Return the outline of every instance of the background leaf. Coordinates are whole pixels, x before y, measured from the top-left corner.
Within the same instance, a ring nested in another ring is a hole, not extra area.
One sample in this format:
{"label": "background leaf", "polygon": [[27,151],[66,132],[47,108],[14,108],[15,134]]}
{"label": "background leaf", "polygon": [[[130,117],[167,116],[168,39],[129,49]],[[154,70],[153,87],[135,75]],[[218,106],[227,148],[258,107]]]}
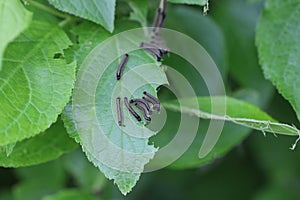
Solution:
{"label": "background leaf", "polygon": [[[204,47],[207,52],[209,53],[216,64],[223,78],[226,79],[228,74],[226,45],[224,36],[222,31],[214,21],[208,16],[203,16],[200,11],[196,9],[180,5],[168,5],[167,11],[168,15],[166,19],[166,28],[172,29],[180,32],[186,34],[195,40]],[[178,71],[188,79],[193,88],[197,95],[202,96],[209,95],[207,87],[205,82],[203,78],[195,69],[193,65],[180,56],[171,53],[170,57],[165,57],[163,64],[172,67]]]}
{"label": "background leaf", "polygon": [[71,48],[66,51],[66,56],[69,61],[77,60],[76,61],[79,67],[82,63],[86,57],[92,50],[94,48],[101,42],[110,36],[110,33],[101,27],[96,25],[96,24],[88,22],[84,22],[78,26],[73,27],[71,31],[71,35],[74,37],[77,37],[77,40]]}
{"label": "background leaf", "polygon": [[91,0],[48,0],[50,4],[51,4],[55,7],[60,10],[83,18],[94,22],[101,25],[106,29],[111,32],[114,30],[115,3],[116,4],[115,0],[103,0],[99,1]]}
{"label": "background leaf", "polygon": [[[53,11],[57,12],[57,10],[51,6],[49,5],[48,0],[22,0],[26,9],[33,13],[32,21],[40,21],[50,23],[56,25],[60,23],[62,18],[63,18],[64,13],[59,13],[60,17],[57,17],[57,16],[53,14]],[[49,12],[45,11],[48,9],[52,11]]]}
{"label": "background leaf", "polygon": [[63,58],[64,54],[63,50],[68,47],[71,43],[65,33],[58,27],[42,22],[34,22],[27,31],[22,34],[12,43],[7,48],[4,58],[3,68],[0,74],[0,85],[1,89],[0,94],[0,145],[10,144],[35,135],[46,129],[55,121],[70,98],[75,78],[75,63],[69,64],[69,66]]}
{"label": "background leaf", "polygon": [[168,2],[177,3],[185,4],[196,5],[204,6],[206,4],[206,0],[168,0]]}
{"label": "background leaf", "polygon": [[140,23],[142,27],[146,27],[147,25],[147,18],[148,6],[148,2],[145,0],[130,0],[128,3],[132,10],[131,14],[130,12],[130,17],[129,19],[136,21]]}
{"label": "background leaf", "polygon": [[[222,133],[218,141],[210,153],[206,157],[199,159],[199,151],[204,139],[210,120],[200,120],[199,128],[197,134],[190,147],[184,153],[181,157],[169,166],[167,167],[170,169],[182,170],[196,168],[207,165],[208,164],[223,156],[239,144],[249,135],[250,131],[249,129],[230,123],[225,123]],[[162,131],[151,139],[157,146],[162,147],[164,146],[176,136],[177,131],[178,127],[175,125],[180,123],[181,114],[172,110],[167,110],[168,118],[165,127],[161,130]],[[178,142],[177,147],[179,149],[186,144]],[[191,134],[187,130],[186,135]]]}
{"label": "background leaf", "polygon": [[32,13],[28,12],[23,6],[19,0],[0,0],[0,8],[1,6],[0,13],[0,60],[0,71],[2,67],[2,59],[4,52],[5,49],[9,42],[10,42],[29,26],[32,17]]}
{"label": "background leaf", "polygon": [[61,155],[74,149],[77,147],[77,144],[70,138],[65,130],[61,121],[54,124],[43,133],[40,134],[32,138],[24,140],[20,142],[17,142],[11,152],[8,156],[4,148],[2,151],[0,147],[0,166],[7,167],[21,167],[33,165],[38,164],[52,160],[56,159],[61,156]]}
{"label": "background leaf", "polygon": [[12,191],[13,189],[13,194],[14,200],[22,200],[26,199],[35,200],[39,200],[46,195],[49,195],[57,192],[65,186],[66,180],[66,176],[59,159],[54,161],[39,165],[30,167],[21,168],[15,169],[16,175],[20,180],[17,184],[13,186]]}
{"label": "background leaf", "polygon": [[215,2],[214,10],[210,14],[223,31],[224,35],[224,42],[226,43],[227,49],[226,53],[228,57],[228,63],[230,76],[227,78],[233,82],[233,90],[242,90],[246,89],[256,93],[256,101],[249,101],[262,108],[266,106],[274,93],[274,89],[272,85],[269,81],[265,80],[258,62],[257,53],[255,45],[255,30],[257,21],[262,7],[261,4],[251,4],[246,2],[246,0],[228,0],[220,2]]}
{"label": "background leaf", "polygon": [[103,188],[107,182],[108,182],[106,178],[94,165],[87,160],[85,155],[80,148],[79,148],[74,151],[66,155],[62,158],[63,164],[64,167],[69,174],[71,174],[74,180],[73,184],[77,186],[83,191],[90,193],[97,194],[103,192]]}
{"label": "background leaf", "polygon": [[93,196],[93,195],[82,191],[76,190],[72,189],[74,190],[68,189],[70,190],[63,190],[56,194],[49,196],[44,197],[42,200],[71,200],[69,199],[76,200],[83,200],[81,199],[88,200],[102,200],[97,197]]}
{"label": "background leaf", "polygon": [[[209,120],[201,119],[197,135],[189,149],[175,162],[167,168],[150,173],[146,173],[141,176],[135,189],[128,195],[126,199],[204,199],[215,200],[250,199],[300,199],[299,186],[299,147],[294,151],[289,150],[289,146],[294,142],[296,137],[289,137],[282,135],[275,137],[271,133],[264,136],[259,130],[249,134],[253,130],[226,121],[220,139],[213,150],[214,155],[210,155],[203,159],[198,159],[198,154]],[[258,67],[254,42],[254,32],[258,15],[263,7],[262,0],[210,0],[210,15],[203,17],[199,6],[174,4],[168,3],[166,25],[176,30],[187,34],[199,42],[208,52],[217,64],[223,78],[227,94],[236,98],[240,98],[260,107],[276,119],[287,124],[294,124],[299,127],[299,123],[291,106],[278,93],[272,94],[273,89],[270,82],[266,81]],[[22,199],[40,200],[46,197],[51,198],[66,194],[86,195],[104,199],[124,199],[122,195],[112,181],[107,181],[103,174],[87,160],[81,149],[77,150],[53,162],[37,166],[15,169],[0,168],[0,200]],[[59,53],[52,57],[61,58],[66,57],[67,63],[73,62],[76,58],[80,66],[85,58],[98,44],[111,35],[101,27],[82,19],[72,17],[49,6],[48,0],[26,0],[26,8],[34,13],[33,19],[48,22],[55,25],[60,24],[75,44],[63,54]],[[185,76],[189,81],[199,96],[208,95],[206,86],[191,65],[182,58],[171,53],[165,57],[163,62],[170,66],[166,72],[170,72],[170,67],[174,68]],[[162,147],[175,137],[175,133],[181,116],[198,121],[198,118],[167,109],[168,118],[163,130],[149,141],[157,146]],[[128,19],[132,9],[128,5],[129,0],[119,0],[116,12],[117,21],[122,21],[115,28],[125,30],[133,25],[137,27],[137,23],[128,24]],[[175,97],[163,87],[159,89],[159,99],[165,102],[170,102]],[[80,142],[74,126],[68,116],[64,116],[64,122],[70,132],[70,136],[76,138]],[[160,0],[148,1],[149,11],[149,22],[152,20]],[[3,146],[8,154],[12,150],[15,144],[21,144],[24,140]],[[112,176],[119,176],[118,172],[102,168]],[[186,137],[179,141],[178,147],[183,144],[191,131],[186,131]],[[18,45],[19,49],[26,48],[27,42]],[[74,27],[79,29],[73,34],[69,34]],[[134,184],[136,180],[129,177],[130,184]],[[289,48],[290,43],[286,43],[287,47],[282,44],[282,49]],[[68,104],[66,110],[72,110],[72,104]],[[275,9],[267,12],[282,12],[282,10]],[[294,8],[288,8],[292,13]],[[209,104],[203,106],[209,108]],[[127,174],[121,174],[124,178]],[[207,113],[211,116],[208,108]],[[254,2],[249,4],[245,2]]]}
{"label": "background leaf", "polygon": [[[208,114],[207,116],[199,116],[205,118],[200,123],[197,135],[189,149],[177,160],[169,166],[172,169],[183,169],[199,167],[207,164],[222,156],[243,141],[250,133],[250,129],[235,124],[235,118],[254,119],[266,120],[265,122],[269,123],[274,120],[254,106],[243,101],[230,98],[220,97],[198,97],[199,109],[191,109],[189,102],[192,99],[187,99],[183,100],[183,105],[178,105],[177,101],[167,101],[163,103],[164,107],[168,109],[168,119],[166,125],[162,131],[152,139],[158,146],[162,147],[175,137],[174,133],[176,133],[178,128],[176,125],[180,123],[181,115],[173,111],[183,108],[183,114],[194,115],[196,111],[194,110],[199,110],[199,112],[204,112]],[[217,119],[215,115],[210,113],[211,105],[211,101],[217,102],[218,101],[223,102],[222,101],[226,100],[226,112],[229,119],[224,125],[220,138],[209,154],[203,158],[199,158],[199,151],[208,128],[209,124],[209,119]],[[297,135],[297,129],[293,127],[289,126],[291,133]],[[180,143],[178,143],[178,148],[180,148]],[[284,148],[288,149],[289,145]],[[282,126],[286,126],[285,124],[281,124]],[[187,111],[186,108],[190,108]],[[275,127],[273,131],[276,131]],[[185,133],[189,135],[189,132]]]}
{"label": "background leaf", "polygon": [[298,0],[285,1],[275,0],[268,0],[257,25],[257,33],[256,40],[260,61],[266,78],[270,80],[275,85],[278,90],[292,105],[297,114],[299,120],[300,118],[300,89],[299,87],[300,81],[299,77],[300,73],[299,67],[300,63],[299,51],[300,41],[300,30],[299,32],[300,23],[298,19],[300,18],[300,8]]}

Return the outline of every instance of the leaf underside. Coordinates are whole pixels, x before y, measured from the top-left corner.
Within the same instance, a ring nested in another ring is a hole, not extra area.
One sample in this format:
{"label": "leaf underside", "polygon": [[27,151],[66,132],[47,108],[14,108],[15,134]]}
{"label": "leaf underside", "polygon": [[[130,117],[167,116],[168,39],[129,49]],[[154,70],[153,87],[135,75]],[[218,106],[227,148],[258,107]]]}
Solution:
{"label": "leaf underside", "polygon": [[[125,169],[127,165],[116,157],[119,167],[113,167],[109,166],[103,162],[102,157],[98,154],[97,149],[102,148],[105,154],[110,155],[115,153],[101,147],[106,144],[101,141],[90,140],[93,138],[98,138],[103,136],[116,146],[122,150],[118,153],[126,155],[126,153],[143,154],[149,154],[141,160],[135,160],[136,168],[143,169],[144,165],[152,158],[156,150],[152,145],[148,145],[148,137],[141,138],[137,135],[151,135],[155,134],[141,124],[130,122],[135,120],[125,108],[123,101],[122,103],[123,117],[125,127],[119,127],[116,121],[115,110],[110,108],[115,106],[115,95],[119,95],[123,99],[123,94],[126,89],[126,85],[131,81],[136,83],[135,77],[141,82],[141,86],[132,96],[128,96],[129,99],[135,97],[141,98],[142,92],[146,90],[155,95],[156,87],[167,82],[163,69],[159,67],[160,63],[155,60],[153,56],[142,50],[129,52],[129,59],[123,72],[122,79],[118,82],[115,75],[116,71],[123,54],[118,58],[105,69],[104,60],[98,61],[96,68],[104,68],[105,70],[101,78],[97,84],[96,94],[94,94],[95,110],[97,119],[103,131],[91,137],[86,137],[89,133],[78,133],[76,129],[76,123],[80,123],[74,117],[72,111],[72,102],[67,106],[63,113],[63,118],[66,127],[69,133],[76,141],[80,143],[89,160],[104,173],[107,178],[113,179],[123,194],[127,194],[138,181],[141,172],[122,170],[122,165]],[[79,46],[75,47],[73,51],[80,64],[83,62],[79,69],[79,81],[87,80],[90,78],[80,78],[80,69],[86,67],[82,55],[89,55],[87,60],[92,61],[97,58],[101,57],[101,52],[97,52],[94,48],[98,44],[111,36],[101,28],[95,25],[89,24],[82,24],[74,29],[73,33],[79,36]],[[124,78],[129,74],[134,73],[134,70],[142,65],[152,63],[151,67],[144,67],[143,72],[158,80],[156,84],[151,84],[142,78],[137,74],[129,79]],[[121,48],[132,45],[130,39],[125,39],[113,46],[115,52],[125,51]],[[134,132],[137,136],[132,135],[133,133],[126,132],[125,129]],[[117,90],[112,94],[116,85]],[[90,52],[94,49],[93,53]],[[124,26],[124,22],[121,24]],[[125,44],[120,43],[125,42]]]}

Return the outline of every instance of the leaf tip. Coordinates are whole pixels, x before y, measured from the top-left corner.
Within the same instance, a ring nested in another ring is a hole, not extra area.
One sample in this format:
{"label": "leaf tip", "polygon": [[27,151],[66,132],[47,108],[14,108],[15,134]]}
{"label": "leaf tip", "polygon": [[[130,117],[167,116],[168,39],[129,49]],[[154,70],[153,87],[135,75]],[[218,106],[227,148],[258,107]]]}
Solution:
{"label": "leaf tip", "polygon": [[135,174],[135,176],[130,175],[125,173],[124,175],[123,173],[123,177],[119,177],[119,179],[115,179],[114,182],[118,187],[121,193],[125,196],[132,191],[133,188],[136,184],[140,177],[140,174]]}

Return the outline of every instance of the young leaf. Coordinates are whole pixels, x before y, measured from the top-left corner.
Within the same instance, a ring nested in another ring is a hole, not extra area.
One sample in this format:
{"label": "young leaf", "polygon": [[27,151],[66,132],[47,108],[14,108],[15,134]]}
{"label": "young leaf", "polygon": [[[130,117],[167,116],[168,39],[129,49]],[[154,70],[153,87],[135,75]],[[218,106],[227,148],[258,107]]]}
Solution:
{"label": "young leaf", "polygon": [[168,0],[168,2],[177,3],[184,4],[197,5],[204,6],[207,2],[207,0]]}
{"label": "young leaf", "polygon": [[0,148],[0,166],[7,167],[20,167],[33,165],[43,163],[57,158],[63,154],[72,150],[77,147],[76,143],[71,139],[68,136],[63,126],[62,122],[57,122],[44,132],[32,138],[24,140],[20,142],[17,142],[11,153],[8,156],[5,150]]}
{"label": "young leaf", "polygon": [[51,4],[55,7],[60,10],[83,18],[94,22],[101,25],[106,29],[111,32],[114,30],[114,26],[115,4],[116,4],[115,0],[103,0],[99,1],[91,0],[48,0],[50,4]]}
{"label": "young leaf", "polygon": [[[299,136],[300,131],[296,127],[285,124],[279,123],[258,108],[248,103],[228,97],[217,96],[215,97],[198,97],[199,108],[195,108],[191,107],[189,103],[193,99],[184,99],[184,104],[180,106],[175,103],[170,102],[164,103],[164,106],[169,109],[176,111],[182,110],[184,114],[185,113],[193,115],[200,118],[207,119],[222,120],[231,122],[247,127],[261,131],[264,133],[267,132],[275,134],[278,134],[294,136]],[[222,102],[226,101],[226,115],[220,115],[216,109],[214,113],[211,113],[211,101],[218,102]]]}
{"label": "young leaf", "polygon": [[64,54],[63,50],[67,48],[71,43],[65,33],[58,27],[40,22],[33,22],[29,29],[23,33],[13,42],[7,48],[4,57],[3,68],[0,74],[0,134],[0,145],[7,145],[35,135],[46,129],[56,120],[58,115],[69,100],[75,79],[75,63],[69,64],[69,66],[63,58]]}
{"label": "young leaf", "polygon": [[5,49],[9,42],[10,42],[29,26],[30,22],[31,22],[32,14],[24,8],[20,1],[21,0],[0,0],[0,33],[0,71],[2,67],[2,59],[4,52]]}
{"label": "young leaf", "polygon": [[256,41],[258,48],[259,58],[266,78],[270,80],[276,86],[279,91],[292,105],[297,114],[299,120],[300,118],[300,86],[299,88],[300,81],[299,77],[300,71],[300,59],[299,55],[300,51],[299,47],[300,45],[299,29],[300,25],[300,9],[298,0],[283,1],[279,0],[268,0],[260,18],[257,28],[257,34]]}
{"label": "young leaf", "polygon": [[[140,124],[130,122],[132,117],[123,104],[124,123],[127,127],[119,127],[115,121],[115,109],[109,109],[115,106],[116,95],[120,95],[123,100],[126,88],[130,82],[136,83],[137,80],[141,82],[141,87],[134,94],[135,97],[140,97],[145,89],[155,95],[156,87],[161,84],[167,83],[164,71],[159,67],[159,63],[155,60],[153,56],[142,50],[129,52],[129,59],[124,70],[122,79],[117,82],[115,73],[118,66],[119,60],[123,55],[121,54],[119,58],[109,65],[96,86],[96,95],[93,100],[96,102],[95,107],[97,119],[101,125],[102,132],[97,132],[96,138],[106,137],[113,144],[122,150],[119,153],[126,155],[127,152],[138,154],[148,154],[144,157],[140,156],[141,160],[137,159],[130,164],[135,168],[143,169],[144,165],[151,159],[156,150],[152,145],[148,145],[148,137],[154,133]],[[84,137],[77,132],[75,124],[79,122],[73,119],[72,104],[69,104],[64,111],[63,118],[68,131],[81,145],[89,160],[103,172],[108,179],[113,179],[123,194],[127,194],[136,183],[139,178],[141,171],[127,171],[115,167],[111,167],[110,160],[103,160],[102,156],[98,154],[98,149],[106,145],[102,140],[93,141],[88,137]],[[102,57],[101,62],[88,67],[95,68],[105,68],[106,57],[101,56],[101,51],[94,50],[91,54],[92,48],[110,35],[101,34],[102,30],[94,25],[89,26],[81,25],[76,30],[79,36],[80,46],[75,50],[75,55],[79,55],[78,52],[82,55],[89,55],[86,62],[80,66],[78,78],[78,84],[84,82],[85,78],[81,78],[82,74],[85,74],[85,69],[90,61]],[[157,80],[156,84],[151,84],[138,75],[126,80],[125,76],[129,71],[134,72],[139,66],[145,64],[153,64],[143,68],[143,72],[153,79]],[[111,46],[114,52],[123,52],[125,48],[131,47],[133,44],[129,38],[124,38],[120,43],[119,41]],[[126,159],[122,160],[115,158],[113,159],[119,163],[119,167],[128,167],[122,162],[129,162]],[[101,151],[107,155],[115,154],[109,148],[105,148]],[[146,136],[141,139],[138,135],[134,136],[124,130],[140,134]],[[90,33],[94,33],[103,37],[89,37]],[[117,86],[117,92],[111,94],[116,84]],[[130,27],[126,21],[121,24],[126,27]],[[84,57],[79,56],[80,63]],[[81,98],[87,95],[77,95]],[[86,44],[91,44],[86,48],[84,48]],[[90,135],[87,131],[83,135]],[[76,95],[73,95],[73,99],[76,99]],[[133,45],[138,47],[138,43]],[[94,69],[91,75],[95,73]],[[90,32],[93,30],[97,32]]]}

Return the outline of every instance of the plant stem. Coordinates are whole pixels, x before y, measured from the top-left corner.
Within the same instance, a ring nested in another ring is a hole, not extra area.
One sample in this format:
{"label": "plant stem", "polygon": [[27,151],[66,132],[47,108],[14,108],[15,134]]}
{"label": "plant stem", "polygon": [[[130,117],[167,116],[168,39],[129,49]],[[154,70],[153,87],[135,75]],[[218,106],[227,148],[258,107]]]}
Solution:
{"label": "plant stem", "polygon": [[23,3],[26,5],[32,5],[32,6],[49,13],[61,18],[69,18],[71,17],[67,14],[65,14],[57,10],[50,7],[44,5],[35,1],[31,0],[23,0]]}

